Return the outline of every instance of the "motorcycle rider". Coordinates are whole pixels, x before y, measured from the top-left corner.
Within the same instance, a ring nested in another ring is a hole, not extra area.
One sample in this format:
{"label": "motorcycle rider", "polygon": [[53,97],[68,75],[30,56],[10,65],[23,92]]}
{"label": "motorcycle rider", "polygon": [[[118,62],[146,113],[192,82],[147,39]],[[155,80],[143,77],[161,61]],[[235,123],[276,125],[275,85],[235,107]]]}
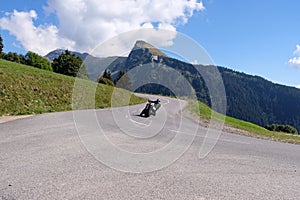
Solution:
{"label": "motorcycle rider", "polygon": [[153,104],[152,107],[149,109],[153,109],[149,112],[151,112],[151,114],[155,116],[156,115],[156,111],[160,108],[160,105],[161,107],[160,100],[158,99],[155,101],[148,100],[148,101],[151,105],[153,102],[154,106]]}
{"label": "motorcycle rider", "polygon": [[160,105],[160,100],[158,99],[154,101],[148,99],[148,103],[144,109],[141,113],[140,116],[145,117],[149,117],[150,115],[154,115],[154,116],[156,115],[156,111],[160,108],[161,104]]}
{"label": "motorcycle rider", "polygon": [[160,100],[158,99],[154,101],[148,99],[149,104],[150,103],[159,104]]}

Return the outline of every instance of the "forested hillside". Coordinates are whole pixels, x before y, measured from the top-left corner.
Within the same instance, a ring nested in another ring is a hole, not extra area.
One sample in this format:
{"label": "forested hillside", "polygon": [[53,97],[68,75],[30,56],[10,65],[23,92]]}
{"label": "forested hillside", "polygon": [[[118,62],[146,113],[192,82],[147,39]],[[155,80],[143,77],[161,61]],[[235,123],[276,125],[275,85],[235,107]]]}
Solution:
{"label": "forested hillside", "polygon": [[276,123],[281,124],[287,124],[295,126],[300,131],[300,90],[296,88],[275,84],[258,76],[253,76],[242,73],[236,72],[232,70],[221,67],[218,68],[223,78],[227,96],[227,111],[228,115],[247,121],[253,122],[260,125],[264,125]]}

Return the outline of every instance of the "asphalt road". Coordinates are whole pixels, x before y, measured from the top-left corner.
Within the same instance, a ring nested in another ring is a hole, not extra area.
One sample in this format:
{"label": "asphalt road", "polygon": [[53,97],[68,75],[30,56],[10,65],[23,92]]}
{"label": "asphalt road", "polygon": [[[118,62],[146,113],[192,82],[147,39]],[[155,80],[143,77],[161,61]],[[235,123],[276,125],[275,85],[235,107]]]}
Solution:
{"label": "asphalt road", "polygon": [[[220,135],[202,127],[198,127],[197,123],[182,116],[180,110],[186,103],[174,99],[162,98],[162,106],[155,117],[143,118],[136,116],[145,105],[139,105],[128,108],[121,108],[45,114],[17,120],[0,124],[0,199],[152,199],[261,199],[300,199],[300,146],[274,142],[225,133]],[[209,151],[207,156],[199,159],[199,151]]]}

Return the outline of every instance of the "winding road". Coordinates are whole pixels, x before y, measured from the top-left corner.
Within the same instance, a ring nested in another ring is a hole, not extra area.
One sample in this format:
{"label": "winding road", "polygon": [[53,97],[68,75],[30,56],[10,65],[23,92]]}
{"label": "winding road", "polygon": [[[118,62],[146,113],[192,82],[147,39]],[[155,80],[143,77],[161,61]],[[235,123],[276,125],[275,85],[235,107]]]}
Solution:
{"label": "winding road", "polygon": [[[181,111],[187,103],[183,101],[164,97],[160,97],[163,105],[154,117],[142,118],[137,115],[145,105],[139,105],[128,107],[97,110],[88,110],[43,114],[0,124],[0,199],[151,199],[193,199],[197,200],[214,199],[300,199],[300,146],[241,136],[222,132],[220,136],[212,131],[212,138],[208,128],[201,127],[195,122],[184,116]],[[207,151],[208,156],[201,156],[201,151]]]}

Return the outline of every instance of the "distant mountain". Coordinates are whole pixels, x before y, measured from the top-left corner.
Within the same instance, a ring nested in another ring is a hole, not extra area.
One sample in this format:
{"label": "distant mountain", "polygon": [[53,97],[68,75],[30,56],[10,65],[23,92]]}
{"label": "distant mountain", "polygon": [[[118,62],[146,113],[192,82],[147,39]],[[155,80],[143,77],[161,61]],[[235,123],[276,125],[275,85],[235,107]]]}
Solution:
{"label": "distant mountain", "polygon": [[[59,57],[64,51],[65,53],[65,50],[61,49],[57,49],[55,50],[50,52],[46,55],[44,57],[49,59],[50,62],[53,62],[54,59]],[[78,56],[84,60],[85,60],[88,55],[89,57],[89,54],[87,53],[81,53],[73,51],[70,51],[70,53],[75,55]]]}
{"label": "distant mountain", "polygon": [[[167,56],[158,49],[151,45],[143,41],[137,41],[127,57],[117,57],[99,58],[86,54],[75,54],[85,59],[85,62],[89,75],[92,80],[96,80],[103,72],[106,68],[112,72],[112,77],[115,81],[120,71],[134,72],[130,77],[132,82],[136,82],[140,87],[134,88],[136,92],[169,95],[175,95],[174,93],[182,95],[189,95],[192,90],[188,85],[192,85],[195,94],[199,100],[211,106],[211,101],[209,92],[202,75],[207,74],[212,80],[215,76],[210,70],[215,66],[193,65]],[[254,76],[239,72],[219,66],[216,66],[223,80],[226,92],[227,102],[227,115],[257,124],[262,126],[275,123],[292,125],[300,131],[300,90],[296,88],[273,83],[258,76]],[[176,83],[184,83],[171,72],[170,68],[182,75],[189,84],[181,85],[180,87],[176,87]],[[50,59],[58,55],[62,52],[57,49],[46,56]],[[154,80],[163,80],[164,84],[161,85],[150,82]],[[174,86],[172,90],[164,85]]]}
{"label": "distant mountain", "polygon": [[[122,61],[127,58],[115,56],[111,57],[107,57],[101,58],[93,56],[87,53],[81,53],[74,51],[70,51],[72,55],[73,54],[81,58],[86,66],[89,77],[91,80],[96,81],[103,73],[105,69],[109,68],[109,66],[113,63],[115,63],[111,66],[114,66],[122,62]],[[51,61],[49,62],[53,62],[54,59],[59,57],[65,50],[61,49],[56,49],[56,50],[49,52],[45,57]],[[113,73],[113,77],[117,77]],[[112,70],[116,72],[116,69]]]}
{"label": "distant mountain", "polygon": [[[223,80],[226,92],[227,102],[227,115],[263,126],[274,123],[283,124],[288,124],[294,126],[300,131],[300,90],[296,88],[275,84],[258,76],[254,76],[234,71],[223,67],[217,66]],[[171,85],[177,81],[167,76],[163,78],[156,70],[151,70],[153,63],[157,63],[161,66],[159,70],[166,70],[162,74],[171,76],[168,70],[167,66],[175,70],[185,77],[186,80],[192,85],[198,99],[203,102],[209,105],[211,103],[209,91],[201,74],[207,73],[211,71],[210,69],[215,66],[194,65],[180,61],[176,59],[168,57],[153,46],[142,41],[137,41],[135,45],[126,60],[123,57],[122,62],[117,63],[113,63],[109,66],[110,70],[114,73],[119,70],[128,71],[142,65],[148,65],[147,74],[152,75],[156,78],[162,79]],[[148,84],[137,89],[138,92],[152,93],[156,94],[173,95],[171,91],[164,87],[154,84]],[[210,75],[212,79],[215,77],[212,73]],[[133,76],[132,79],[138,79],[138,77]],[[201,75],[198,71],[200,69]]]}

